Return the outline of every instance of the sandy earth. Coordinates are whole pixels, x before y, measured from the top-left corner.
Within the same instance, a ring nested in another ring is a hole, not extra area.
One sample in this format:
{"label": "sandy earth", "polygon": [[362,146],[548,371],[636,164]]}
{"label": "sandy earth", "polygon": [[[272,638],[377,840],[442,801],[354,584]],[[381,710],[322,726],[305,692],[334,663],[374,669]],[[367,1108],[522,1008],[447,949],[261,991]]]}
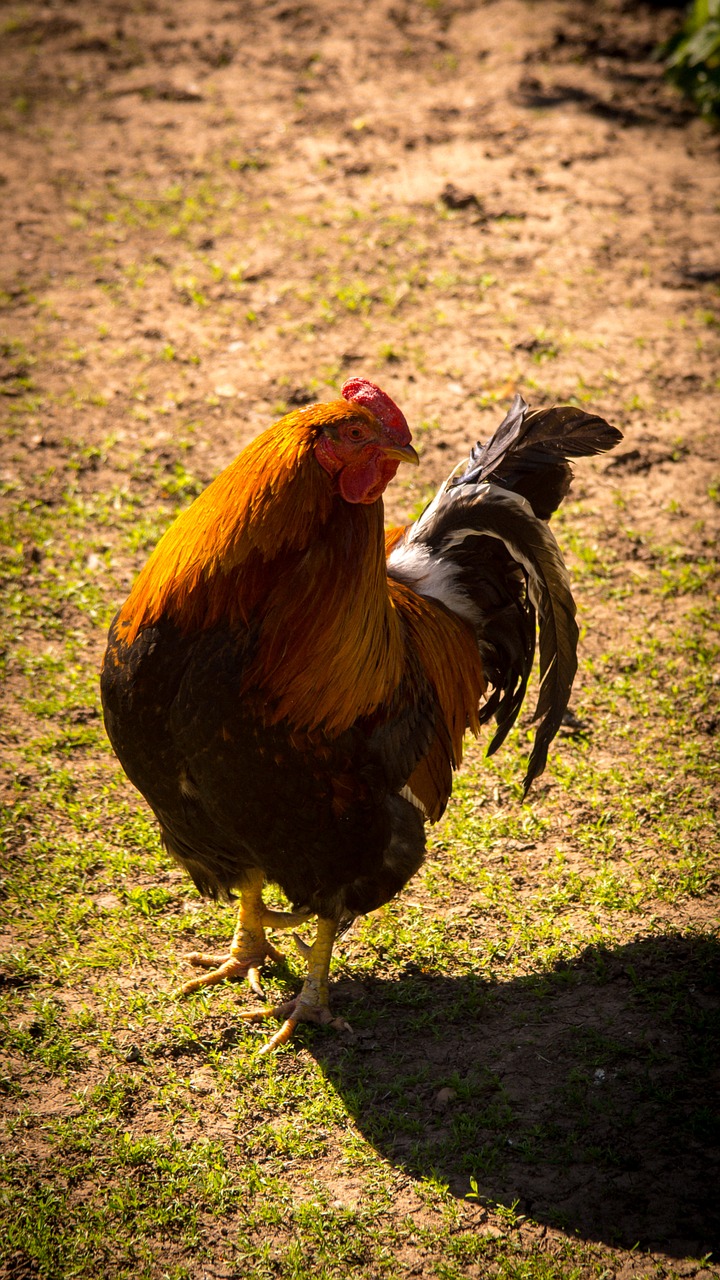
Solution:
{"label": "sandy earth", "polygon": [[[619,3],[374,0],[364,6],[326,0],[169,0],[15,5],[3,0],[0,169],[2,325],[0,379],[9,426],[0,445],[0,480],[51,506],[72,477],[86,495],[130,482],[154,505],[156,485],[173,480],[182,492],[177,442],[192,441],[192,473],[204,484],[247,440],[288,406],[331,396],[340,378],[361,372],[381,383],[401,404],[422,446],[422,475],[398,482],[389,495],[389,516],[405,517],[476,439],[487,435],[517,389],[536,405],[575,398],[621,426],[626,439],[613,456],[584,466],[576,490],[604,526],[613,584],[632,581],[648,624],[661,634],[670,606],[645,592],[643,574],[669,544],[706,561],[716,554],[720,468],[718,416],[720,305],[720,141],[664,83],[652,51],[678,20],[674,10]],[[627,1188],[620,1175],[604,1205],[565,1188],[567,1220],[590,1238],[605,1239]],[[666,1130],[656,1170],[668,1185],[653,1207],[658,1236],[680,1181],[701,1196],[691,1151],[673,1171],[672,1130]],[[625,621],[596,601],[586,655],[616,639]],[[511,997],[495,1009],[486,1034],[502,1043],[512,1022]],[[128,583],[148,552],[141,544],[135,556],[116,551],[116,580]],[[652,1246],[652,1224],[638,1205],[623,1223],[628,1242],[638,1227]],[[700,1220],[673,1243],[676,1257],[706,1242]],[[554,1192],[530,1180],[522,1189],[527,1213]],[[601,993],[623,1005],[627,974],[618,958],[618,985]],[[707,925],[711,908],[699,905],[693,919]],[[638,945],[637,966],[658,963]],[[425,1052],[408,1036],[406,1055]]]}

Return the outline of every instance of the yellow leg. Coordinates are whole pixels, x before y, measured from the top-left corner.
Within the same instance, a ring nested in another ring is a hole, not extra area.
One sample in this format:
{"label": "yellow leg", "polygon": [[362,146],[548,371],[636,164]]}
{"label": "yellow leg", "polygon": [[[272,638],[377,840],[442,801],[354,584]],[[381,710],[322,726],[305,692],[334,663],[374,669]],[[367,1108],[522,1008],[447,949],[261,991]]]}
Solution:
{"label": "yellow leg", "polygon": [[315,940],[310,948],[296,939],[302,954],[308,958],[308,972],[302,990],[295,999],[277,1007],[240,1014],[247,1021],[261,1021],[269,1017],[283,1018],[283,1025],[260,1050],[261,1054],[267,1054],[290,1039],[298,1022],[309,1021],[321,1024],[332,1023],[342,1029],[346,1029],[348,1024],[332,1018],[328,1002],[329,984],[328,980],[329,966],[337,928],[337,920],[319,917]]}
{"label": "yellow leg", "polygon": [[208,985],[213,985],[227,978],[246,977],[253,992],[263,999],[264,995],[260,982],[259,971],[266,959],[282,960],[282,956],[265,937],[265,926],[280,929],[298,926],[307,919],[306,913],[287,913],[270,910],[264,904],[262,894],[264,875],[260,870],[252,872],[240,895],[239,918],[228,955],[211,955],[195,952],[187,957],[191,964],[208,970],[206,974],[186,982],[180,989],[180,994],[188,994]]}

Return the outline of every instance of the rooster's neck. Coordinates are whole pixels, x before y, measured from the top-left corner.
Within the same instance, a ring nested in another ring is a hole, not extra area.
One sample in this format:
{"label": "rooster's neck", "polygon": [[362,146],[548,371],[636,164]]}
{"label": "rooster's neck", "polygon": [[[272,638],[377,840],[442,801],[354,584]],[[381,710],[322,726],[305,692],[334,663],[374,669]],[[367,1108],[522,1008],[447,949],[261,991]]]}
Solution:
{"label": "rooster's neck", "polygon": [[277,583],[264,602],[256,660],[245,681],[245,688],[261,690],[267,701],[268,720],[287,719],[301,729],[321,729],[331,734],[339,733],[389,700],[402,675],[403,647],[399,621],[388,592],[384,546],[382,501],[371,505],[351,505],[336,496],[329,519],[286,574],[276,560]]}
{"label": "rooster's neck", "polygon": [[266,590],[270,564],[279,555],[291,557],[305,548],[318,522],[322,525],[330,510],[333,499],[320,469],[312,464],[308,434],[292,430],[286,419],[283,432],[277,424],[251,442],[232,464],[223,471],[165,533],[139,575],[119,617],[120,634],[131,644],[139,631],[167,617],[183,632],[206,629],[221,622],[248,623],[258,600]]}
{"label": "rooster's neck", "polygon": [[268,721],[286,719],[299,728],[339,733],[388,699],[401,678],[402,660],[400,626],[388,592],[384,547],[382,502],[351,505],[333,493],[329,479],[314,459],[306,434],[290,432],[286,418],[282,434],[271,429],[253,442],[171,526],[141,573],[119,617],[119,633],[128,644],[145,627],[167,618],[185,634],[217,627],[251,631],[258,637],[251,668],[244,673],[241,689]]}

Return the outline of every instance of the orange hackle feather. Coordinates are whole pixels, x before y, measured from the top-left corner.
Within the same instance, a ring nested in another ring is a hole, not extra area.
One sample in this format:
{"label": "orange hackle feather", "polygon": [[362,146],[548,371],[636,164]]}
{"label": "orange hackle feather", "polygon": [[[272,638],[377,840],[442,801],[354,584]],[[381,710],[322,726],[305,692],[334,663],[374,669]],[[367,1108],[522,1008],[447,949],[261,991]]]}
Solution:
{"label": "orange hackle feather", "polygon": [[390,579],[388,583],[392,601],[405,626],[408,639],[418,653],[423,670],[435,689],[448,737],[438,735],[430,750],[418,765],[408,781],[409,787],[422,803],[430,819],[435,822],[443,813],[452,790],[452,770],[462,762],[464,734],[468,728],[475,736],[480,732],[479,705],[487,687],[474,635],[468,625],[438,602],[418,595],[410,587]]}
{"label": "orange hackle feather", "polygon": [[[264,567],[279,554],[296,552],[306,547],[314,528],[326,520],[333,500],[319,468],[308,464],[313,441],[308,412],[300,410],[281,420],[252,441],[171,526],[148,559],[119,615],[121,637],[130,645],[141,630],[167,616],[183,631],[211,627],[221,619],[248,623],[260,591]],[[327,421],[349,413],[345,401],[322,407]],[[295,477],[303,473],[303,484],[293,484]]]}
{"label": "orange hackle feather", "polygon": [[338,733],[389,699],[402,676],[403,650],[399,624],[388,596],[385,575],[381,503],[350,505],[334,494],[330,480],[313,456],[313,445],[321,428],[356,419],[376,423],[371,411],[343,400],[292,412],[255,439],[171,526],[146,564],[120,614],[117,632],[130,645],[141,630],[167,617],[184,633],[217,625],[259,625],[258,657],[245,674],[239,693],[251,699],[267,724],[286,717],[296,727]]}
{"label": "orange hackle feather", "polygon": [[140,574],[118,618],[120,639],[130,645],[142,630],[167,617],[185,634],[219,625],[258,628],[257,656],[245,671],[237,691],[267,724],[285,719],[302,732],[321,729],[332,737],[389,702],[403,677],[409,644],[416,652],[436,691],[450,740],[437,743],[410,782],[431,817],[439,816],[448,798],[450,766],[460,763],[464,729],[477,730],[477,709],[485,684],[471,629],[445,609],[387,578],[382,503],[349,504],[333,492],[332,483],[313,455],[314,443],[321,428],[355,418],[375,421],[366,408],[342,400],[292,412],[252,441],[166,532]]}

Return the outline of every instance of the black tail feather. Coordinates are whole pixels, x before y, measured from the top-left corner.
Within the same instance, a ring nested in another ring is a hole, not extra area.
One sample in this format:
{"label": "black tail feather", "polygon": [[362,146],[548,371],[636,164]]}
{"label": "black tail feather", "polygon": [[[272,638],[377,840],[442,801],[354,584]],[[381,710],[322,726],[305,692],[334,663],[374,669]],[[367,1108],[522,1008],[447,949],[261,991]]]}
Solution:
{"label": "black tail feather", "polygon": [[[524,700],[539,638],[539,695],[534,717],[537,727],[524,784],[526,791],[545,766],[549,747],[566,711],[576,670],[578,629],[568,575],[555,539],[545,523],[568,491],[573,473],[568,459],[604,452],[622,440],[621,433],[600,417],[570,405],[532,412],[519,394],[489,442],[474,446],[467,467],[443,488],[390,557],[389,572],[430,595],[445,572],[454,592],[459,590],[468,607],[454,606],[474,625],[480,655],[492,690],[480,713],[481,723],[495,717],[497,728],[487,753],[494,753],[509,734]],[[418,548],[436,568],[434,578],[428,572]]]}
{"label": "black tail feather", "polygon": [[509,411],[492,437],[485,445],[478,444],[472,449],[468,466],[462,474],[454,478],[453,485],[480,484],[490,480],[526,498],[539,518],[548,519],[566,496],[572,479],[572,471],[567,459],[603,452],[615,446],[622,438],[621,433],[599,416],[572,406],[555,406],[549,409],[531,411],[519,393],[514,399]]}

